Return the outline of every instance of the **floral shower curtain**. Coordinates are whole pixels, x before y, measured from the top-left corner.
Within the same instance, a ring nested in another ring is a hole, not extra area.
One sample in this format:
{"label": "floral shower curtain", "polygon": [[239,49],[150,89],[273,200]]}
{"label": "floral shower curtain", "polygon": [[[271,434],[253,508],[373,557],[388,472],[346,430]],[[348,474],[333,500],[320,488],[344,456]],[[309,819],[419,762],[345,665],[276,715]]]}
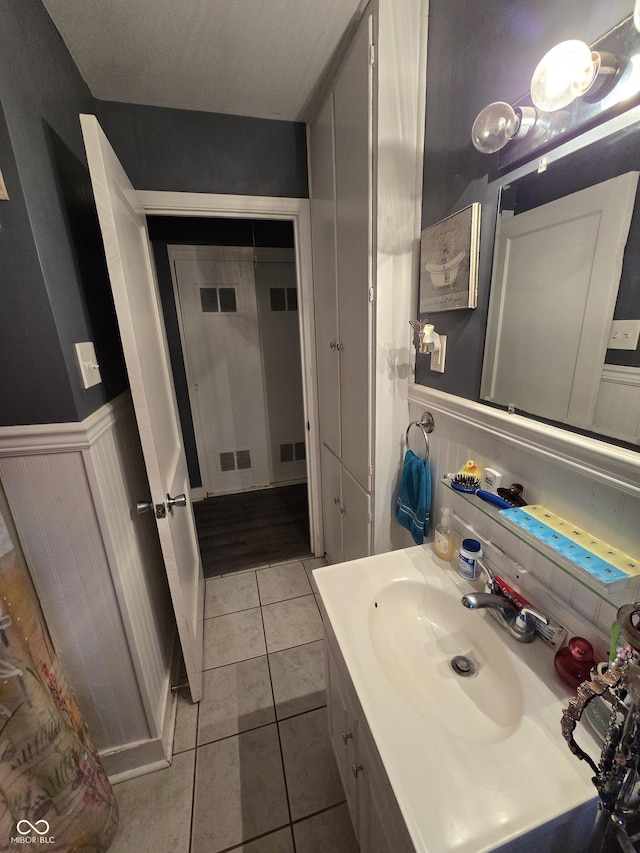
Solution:
{"label": "floral shower curtain", "polygon": [[25,850],[24,844],[37,845],[37,849],[73,853],[100,853],[107,850],[116,832],[118,815],[115,797],[97,754],[89,739],[87,730],[74,696],[67,683],[49,638],[29,576],[5,522],[8,512],[0,493],[0,851]]}

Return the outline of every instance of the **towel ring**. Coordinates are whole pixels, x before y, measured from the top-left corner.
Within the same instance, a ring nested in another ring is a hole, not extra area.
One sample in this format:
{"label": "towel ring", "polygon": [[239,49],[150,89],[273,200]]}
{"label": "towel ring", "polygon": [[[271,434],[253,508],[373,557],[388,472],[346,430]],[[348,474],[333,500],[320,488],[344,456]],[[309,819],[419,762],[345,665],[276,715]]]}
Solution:
{"label": "towel ring", "polygon": [[408,427],[406,433],[405,442],[408,449],[409,445],[409,433],[412,427],[415,426],[419,428],[423,435],[425,443],[424,461],[426,462],[429,457],[429,447],[428,434],[432,432],[434,428],[434,419],[430,412],[424,412],[420,421],[411,422]]}

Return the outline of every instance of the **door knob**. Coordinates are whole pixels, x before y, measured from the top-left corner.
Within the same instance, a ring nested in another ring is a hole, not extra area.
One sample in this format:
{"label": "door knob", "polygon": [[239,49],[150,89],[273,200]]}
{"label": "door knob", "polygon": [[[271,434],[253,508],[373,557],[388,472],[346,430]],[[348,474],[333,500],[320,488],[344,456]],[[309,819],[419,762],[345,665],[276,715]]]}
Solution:
{"label": "door knob", "polygon": [[150,511],[154,510],[154,505],[152,501],[138,501],[136,505],[136,510],[138,514],[143,514]]}
{"label": "door knob", "polygon": [[167,494],[166,499],[166,503],[167,509],[171,512],[174,506],[177,507],[185,507],[187,504],[187,499],[185,494],[181,494],[176,496],[175,498],[171,498],[169,494]]}

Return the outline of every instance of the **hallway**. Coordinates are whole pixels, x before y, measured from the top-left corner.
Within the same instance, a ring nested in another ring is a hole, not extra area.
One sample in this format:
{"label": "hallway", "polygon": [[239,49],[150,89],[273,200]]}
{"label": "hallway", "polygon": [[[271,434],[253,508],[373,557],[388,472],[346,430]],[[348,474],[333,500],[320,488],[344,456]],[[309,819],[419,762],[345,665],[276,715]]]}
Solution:
{"label": "hallway", "polygon": [[219,576],[206,580],[203,698],[198,707],[182,696],[178,703],[172,767],[114,786],[120,808],[120,828],[110,853],[137,853],[143,849],[162,853],[219,853],[232,850],[252,853],[358,853],[327,733],[322,621],[316,601],[312,570],[325,560],[312,558],[250,571]]}
{"label": "hallway", "polygon": [[252,568],[261,567],[310,556],[309,511],[306,483],[290,485],[210,497],[193,505],[205,579],[220,574],[220,566],[226,573]]}

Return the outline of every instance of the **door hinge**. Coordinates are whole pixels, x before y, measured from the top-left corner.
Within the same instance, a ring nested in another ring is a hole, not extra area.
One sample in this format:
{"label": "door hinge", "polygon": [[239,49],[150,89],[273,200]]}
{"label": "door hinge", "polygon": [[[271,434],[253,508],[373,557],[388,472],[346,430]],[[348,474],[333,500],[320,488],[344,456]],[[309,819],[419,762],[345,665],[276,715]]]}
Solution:
{"label": "door hinge", "polygon": [[368,299],[369,303],[373,303],[374,301],[374,288],[370,286],[368,293]]}
{"label": "door hinge", "polygon": [[373,469],[373,465],[369,465],[368,467],[368,471],[369,477],[372,477],[374,472]]}
{"label": "door hinge", "polygon": [[372,67],[373,66],[375,65],[375,46],[372,42],[369,46],[369,63]]}
{"label": "door hinge", "polygon": [[368,522],[371,523],[373,522],[373,513],[369,512],[368,515]]}

